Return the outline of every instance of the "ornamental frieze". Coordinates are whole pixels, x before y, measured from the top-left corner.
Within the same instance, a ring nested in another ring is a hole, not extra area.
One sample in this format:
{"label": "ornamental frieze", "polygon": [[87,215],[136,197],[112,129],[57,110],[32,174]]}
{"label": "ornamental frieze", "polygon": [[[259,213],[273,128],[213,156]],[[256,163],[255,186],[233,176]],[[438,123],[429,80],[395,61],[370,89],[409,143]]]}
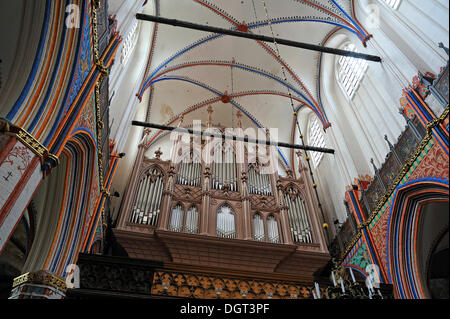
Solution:
{"label": "ornamental frieze", "polygon": [[277,211],[280,209],[279,208],[276,202],[275,197],[272,196],[260,195],[253,194],[249,196],[251,207],[252,209],[257,210],[273,211]]}
{"label": "ornamental frieze", "polygon": [[259,280],[250,280],[233,278],[225,276],[214,276],[210,275],[163,271],[156,271],[154,277],[151,294],[154,295],[189,298],[202,299],[312,299],[311,291],[312,287],[297,283],[282,282]]}

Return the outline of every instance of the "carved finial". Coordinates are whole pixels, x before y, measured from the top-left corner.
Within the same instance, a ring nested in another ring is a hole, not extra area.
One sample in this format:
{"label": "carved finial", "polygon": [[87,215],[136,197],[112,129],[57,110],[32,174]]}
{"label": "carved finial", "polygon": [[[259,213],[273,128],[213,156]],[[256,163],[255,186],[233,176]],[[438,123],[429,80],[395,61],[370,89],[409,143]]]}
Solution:
{"label": "carved finial", "polygon": [[182,124],[184,120],[184,115],[181,115],[180,117],[180,121],[178,125],[179,128]]}
{"label": "carved finial", "polygon": [[394,147],[389,140],[387,135],[384,135],[384,138],[387,142],[389,146],[389,147],[391,150],[395,148]]}
{"label": "carved finial", "polygon": [[292,178],[293,176],[293,171],[291,169],[287,169],[286,172],[287,176]]}
{"label": "carved finial", "polygon": [[241,111],[238,110],[236,114],[237,119],[238,123],[238,126],[241,127],[242,127],[242,123],[241,121],[242,115]]}
{"label": "carved finial", "polygon": [[444,49],[444,50],[448,56],[449,54],[449,48],[445,47],[443,43],[441,42],[437,44],[440,46],[438,47]]}
{"label": "carved finial", "polygon": [[370,161],[374,169],[375,173],[378,171],[378,170],[374,163],[374,159],[372,157]]}
{"label": "carved finial", "polygon": [[146,136],[150,134],[152,130],[150,128],[146,128],[145,130],[144,128],[144,136]]}
{"label": "carved finial", "polygon": [[207,109],[208,115],[208,126],[211,126],[212,124],[212,117],[213,109],[211,105],[209,105]]}
{"label": "carved finial", "polygon": [[156,159],[160,159],[160,158],[163,153],[161,152],[161,148],[159,148],[155,153]]}

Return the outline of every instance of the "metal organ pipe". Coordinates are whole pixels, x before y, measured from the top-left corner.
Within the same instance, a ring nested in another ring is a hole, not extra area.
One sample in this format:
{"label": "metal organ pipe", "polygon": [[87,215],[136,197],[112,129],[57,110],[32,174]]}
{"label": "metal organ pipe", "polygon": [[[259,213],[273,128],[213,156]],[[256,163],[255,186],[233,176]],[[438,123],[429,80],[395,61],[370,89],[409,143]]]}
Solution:
{"label": "metal organ pipe", "polygon": [[295,221],[293,215],[294,217],[294,210],[293,205],[291,199],[289,195],[286,196],[286,201],[288,205],[288,215],[290,223],[290,227],[294,242],[298,242],[298,238],[297,233]]}
{"label": "metal organ pipe", "polygon": [[148,196],[154,192],[155,185],[154,181],[152,184],[150,177],[147,177],[149,181],[149,185],[150,185],[147,191],[146,190],[145,201],[145,206],[144,211],[146,216],[148,216],[151,212],[151,203]]}
{"label": "metal organ pipe", "polygon": [[295,216],[300,229],[301,237],[301,241],[304,242],[305,242],[305,234],[303,221],[301,217],[301,212],[300,201],[298,197],[297,197],[295,201],[294,200],[296,210],[295,212]]}
{"label": "metal organ pipe", "polygon": [[268,236],[269,242],[275,243],[279,243],[280,242],[278,230],[278,223],[274,216],[269,216],[267,220],[268,232]]}
{"label": "metal organ pipe", "polygon": [[308,221],[307,216],[307,212],[305,204],[302,198],[298,196],[295,200],[291,200],[290,196],[286,194],[285,198],[288,208],[288,216],[292,235],[295,243],[296,242],[312,243],[312,239]]}
{"label": "metal organ pipe", "polygon": [[154,212],[154,216],[153,220],[155,227],[156,225],[156,220],[158,219],[160,211],[160,205],[162,197],[163,191],[163,186],[162,179],[160,176],[159,181],[158,192],[157,197],[156,204]]}
{"label": "metal organ pipe", "polygon": [[301,198],[297,198],[297,200],[299,208],[299,215],[302,226],[302,233],[304,242],[309,242],[308,235],[307,236],[308,227],[306,219],[305,221],[305,216],[303,204],[303,200]]}
{"label": "metal organ pipe", "polygon": [[194,167],[192,163],[188,164],[186,164],[188,167],[188,184],[192,186],[193,176],[193,171]]}
{"label": "metal organ pipe", "polygon": [[141,200],[138,204],[139,214],[139,218],[138,223],[142,223],[144,216],[145,210],[145,206],[148,192],[150,184],[150,179],[148,175],[146,178],[146,181],[144,186],[143,197],[142,195]]}
{"label": "metal organ pipe", "polygon": [[312,243],[312,238],[310,230],[309,222],[308,222],[306,206],[304,200],[302,200],[301,203],[303,210],[304,220],[306,227],[306,233],[308,240],[309,243]]}
{"label": "metal organ pipe", "polygon": [[142,192],[142,186],[144,182],[144,179],[141,179],[139,183],[138,191],[133,208],[133,210],[131,218],[131,222],[135,222],[136,217],[137,213],[137,204],[139,200],[140,196]]}

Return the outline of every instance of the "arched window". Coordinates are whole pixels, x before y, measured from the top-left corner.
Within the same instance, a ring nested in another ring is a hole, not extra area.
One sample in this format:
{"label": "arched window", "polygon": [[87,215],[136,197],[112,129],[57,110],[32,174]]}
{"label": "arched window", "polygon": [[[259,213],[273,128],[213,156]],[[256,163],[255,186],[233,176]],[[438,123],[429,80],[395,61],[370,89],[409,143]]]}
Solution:
{"label": "arched window", "polygon": [[401,0],[384,0],[387,4],[390,7],[395,10],[399,7]]}
{"label": "arched window", "polygon": [[169,230],[174,232],[197,233],[198,231],[198,227],[199,215],[196,207],[194,206],[190,207],[185,215],[182,205],[178,205],[173,208],[170,221]]}
{"label": "arched window", "polygon": [[260,214],[255,214],[253,217],[253,238],[257,241],[265,241],[265,239],[264,224],[263,219]]}
{"label": "arched window", "polygon": [[[338,68],[338,79],[341,84],[343,89],[349,98],[352,99],[368,67],[368,64],[366,60],[344,56],[339,59]],[[345,50],[356,52],[356,48],[354,44],[350,43],[341,48]]]}
{"label": "arched window", "polygon": [[223,205],[219,210],[217,214],[217,216],[216,233],[218,237],[229,238],[236,238],[235,221],[235,216],[232,210],[228,205]]}
{"label": "arched window", "polygon": [[280,238],[278,228],[278,223],[274,216],[273,217],[272,215],[267,218],[267,225],[268,241],[272,243],[280,243]]}
{"label": "arched window", "polygon": [[[309,128],[308,143],[310,146],[319,147],[324,147],[326,146],[321,126],[317,117],[313,116],[311,116],[309,123]],[[314,167],[318,167],[318,166],[320,162],[323,157],[323,153],[319,152],[310,152]]]}

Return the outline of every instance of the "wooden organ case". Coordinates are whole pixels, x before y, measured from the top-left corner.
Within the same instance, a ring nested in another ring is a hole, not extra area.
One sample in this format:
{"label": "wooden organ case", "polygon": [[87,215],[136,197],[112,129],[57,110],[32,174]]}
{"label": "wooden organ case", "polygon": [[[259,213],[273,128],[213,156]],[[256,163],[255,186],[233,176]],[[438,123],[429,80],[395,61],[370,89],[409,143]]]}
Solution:
{"label": "wooden organ case", "polygon": [[[312,285],[318,273],[330,259],[308,173],[305,168],[301,169],[298,178],[280,176],[276,173],[264,174],[258,161],[251,163],[237,161],[233,149],[224,146],[213,154],[222,153],[222,162],[213,157],[208,164],[191,153],[178,164],[172,160],[163,161],[159,149],[153,158],[145,157],[148,134],[140,144],[137,157],[119,214],[117,226],[113,230],[114,240],[122,255],[132,258],[163,262],[164,268],[160,274],[169,274],[174,281],[175,274],[213,275],[222,278],[226,276],[234,278],[259,278],[273,282],[286,281]],[[153,289],[163,292],[163,282],[155,283]]]}

